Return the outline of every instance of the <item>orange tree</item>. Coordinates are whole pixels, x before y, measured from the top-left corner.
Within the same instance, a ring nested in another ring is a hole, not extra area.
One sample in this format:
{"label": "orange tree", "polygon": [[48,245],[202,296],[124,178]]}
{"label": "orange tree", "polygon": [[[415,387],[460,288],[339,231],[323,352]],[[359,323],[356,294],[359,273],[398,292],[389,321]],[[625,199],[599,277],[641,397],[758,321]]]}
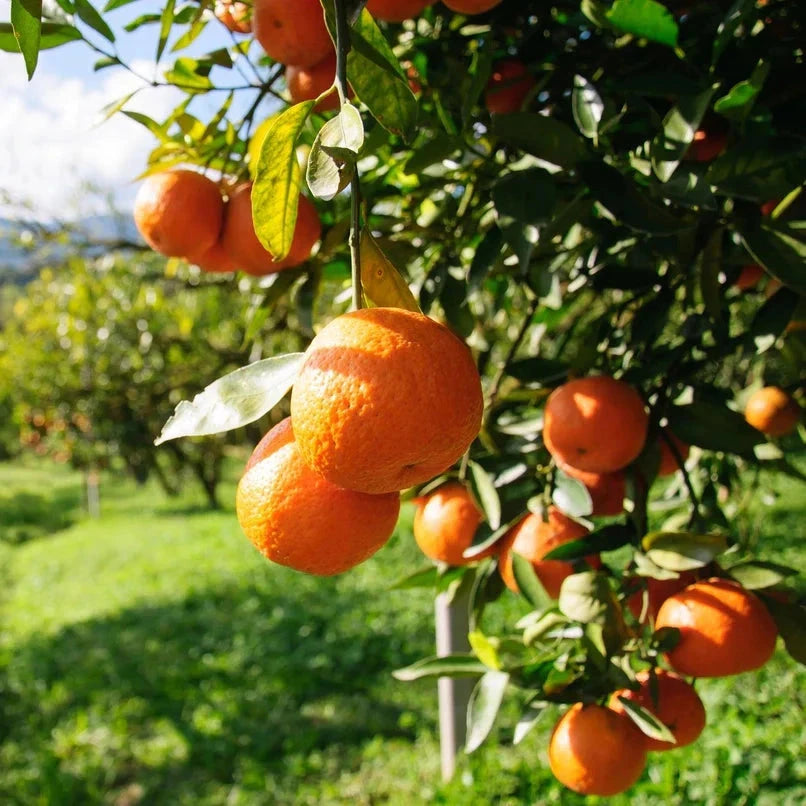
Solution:
{"label": "orange tree", "polygon": [[[157,140],[145,174],[193,166],[219,183],[221,221],[216,266],[259,276],[247,286],[267,312],[285,298],[314,328],[346,310],[371,304],[421,310],[447,324],[471,349],[483,382],[484,410],[477,437],[460,461],[404,494],[426,497],[445,481],[467,485],[484,515],[460,566],[437,563],[406,581],[469,595],[472,654],[422,661],[398,674],[403,679],[450,674],[479,676],[469,715],[471,749],[485,738],[506,691],[520,697],[525,711],[515,737],[520,739],[549,703],[606,703],[614,690],[640,688],[637,673],[674,660],[663,656],[688,638],[676,625],[653,632],[652,621],[664,599],[702,577],[727,577],[739,583],[747,608],[768,608],[791,655],[804,661],[803,610],[781,584],[793,571],[752,555],[739,523],[753,491],[770,471],[802,477],[798,465],[804,301],[806,142],[803,137],[805,7],[787,2],[666,3],[645,0],[526,2],[369,3],[256,0],[252,7],[253,41],[241,7],[237,27],[209,3],[176,5],[132,19],[126,30],[154,25],[157,59],[180,52],[160,81],[183,90],[186,99],[162,122],[127,110],[128,97],[109,108],[147,126]],[[166,424],[160,440],[232,429],[267,412],[288,392],[305,355],[272,356],[213,383]],[[31,74],[40,48],[82,38],[99,54],[98,69],[125,65],[115,49],[115,34],[87,0],[59,0],[55,18],[41,22],[33,3],[13,0],[11,24],[0,29],[0,46],[20,49]],[[485,634],[485,608],[506,593],[492,553],[508,548],[505,565],[529,612],[503,636]],[[787,414],[787,428],[766,434],[743,418],[744,401],[760,387],[773,387]],[[596,742],[563,780],[585,792],[622,788],[632,781],[595,783]],[[653,740],[674,741],[668,727],[632,698],[620,697],[621,709]],[[551,532],[547,555],[523,556],[514,538],[525,517],[539,518],[534,535]],[[615,714],[594,711],[582,720],[625,734]],[[590,495],[595,489],[617,490],[601,519]],[[198,54],[207,24],[219,27],[218,47]],[[399,418],[429,423],[432,410],[398,412]],[[394,388],[388,392],[387,429],[395,432]],[[284,87],[286,66],[295,77],[293,103]],[[223,98],[213,113],[202,113],[208,98]],[[548,564],[557,600],[545,590]],[[313,455],[303,436],[298,449],[304,458]],[[306,242],[299,241],[297,220],[305,221]],[[749,283],[744,268],[761,266]]]}

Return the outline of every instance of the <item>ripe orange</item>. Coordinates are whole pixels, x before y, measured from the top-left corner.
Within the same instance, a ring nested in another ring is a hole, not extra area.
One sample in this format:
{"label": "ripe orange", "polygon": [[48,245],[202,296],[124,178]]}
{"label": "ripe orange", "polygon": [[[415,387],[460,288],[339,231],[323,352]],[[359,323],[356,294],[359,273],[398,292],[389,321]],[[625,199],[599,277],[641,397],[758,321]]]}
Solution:
{"label": "ripe orange", "polygon": [[225,251],[231,255],[238,267],[250,274],[258,276],[270,274],[299,265],[309,258],[311,251],[321,235],[321,223],[315,207],[305,196],[300,195],[297,216],[296,228],[289,253],[282,261],[274,261],[272,254],[264,248],[258,239],[253,226],[250,182],[233,191],[227,206],[221,238],[221,244]]}
{"label": "ripe orange", "polygon": [[390,22],[398,22],[418,16],[424,9],[433,4],[436,0],[368,0],[366,8],[375,19]]}
{"label": "ripe orange", "polygon": [[[298,103],[308,100],[313,100],[332,87],[335,78],[336,68],[336,60],[335,53],[330,53],[320,62],[310,67],[303,67],[295,65],[286,66],[285,75],[286,84],[293,103]],[[334,88],[329,95],[317,104],[315,111],[322,112],[335,110],[339,108],[339,99],[337,93]]]}
{"label": "ripe orange", "polygon": [[249,540],[270,560],[297,570],[318,575],[338,574],[364,561],[381,547],[392,534],[399,511],[399,496],[395,493],[375,496],[342,489],[325,480],[306,466],[299,455],[290,418],[286,419],[265,435],[251,456],[237,489],[236,510],[239,523]]}
{"label": "ripe orange", "polygon": [[309,67],[319,62],[333,50],[333,44],[324,21],[324,12],[319,0],[254,0],[253,27],[255,37],[270,58],[279,63]]}
{"label": "ripe orange", "polygon": [[214,7],[214,15],[230,32],[246,34],[252,32],[252,24],[251,20],[252,14],[251,4],[237,0],[216,0]]}
{"label": "ripe orange", "polygon": [[486,108],[492,114],[506,114],[516,112],[522,108],[524,101],[535,84],[535,80],[521,61],[516,59],[507,59],[496,63],[486,87],[484,98]]}
{"label": "ripe orange", "polygon": [[238,271],[238,266],[231,256],[227,253],[218,240],[214,245],[193,261],[201,270],[207,273],[226,273]]}
{"label": "ripe orange", "polygon": [[624,509],[624,499],[626,492],[626,483],[625,474],[620,471],[609,473],[594,473],[579,470],[568,465],[560,464],[560,468],[570,477],[575,478],[583,483],[591,496],[593,516],[611,516],[621,514]]}
{"label": "ripe orange", "polygon": [[777,629],[775,623],[761,601],[753,594],[734,582],[718,578],[713,578],[693,584],[669,598],[660,606],[654,628],[673,627],[680,630],[680,641],[667,655],[669,663],[681,674],[698,677],[720,677],[757,669],[767,663],[775,648]]}
{"label": "ripe orange", "polygon": [[487,11],[500,4],[503,0],[443,0],[444,5],[453,11],[469,15],[479,14]]}
{"label": "ripe orange", "polygon": [[208,250],[217,241],[221,231],[224,211],[224,202],[218,186],[211,180],[195,171],[181,169],[163,172],[148,176],[139,189],[134,204],[134,220],[139,231],[150,247],[167,256],[191,258]]}
{"label": "ripe orange", "polygon": [[653,688],[649,671],[640,672],[636,677],[640,687],[636,690],[626,689],[614,692],[608,706],[618,713],[626,713],[624,707],[617,697],[621,696],[636,703],[649,711],[668,727],[676,739],[675,743],[661,741],[644,735],[647,751],[668,751],[689,745],[697,739],[704,729],[706,722],[706,713],[703,703],[693,686],[677,675],[673,673],[658,669],[655,673],[657,700],[653,696]]}
{"label": "ripe orange", "polygon": [[766,435],[777,437],[785,436],[795,430],[800,419],[800,410],[796,401],[786,392],[778,387],[770,386],[759,389],[753,393],[748,400],[745,409],[745,418],[748,423]]}
{"label": "ripe orange", "polygon": [[[646,578],[647,606],[645,617],[642,623],[653,623],[662,604],[671,596],[681,591],[698,580],[694,571],[685,571],[680,573],[678,577],[671,579],[662,579]],[[630,596],[626,603],[636,620],[640,620],[643,607],[643,592],[639,590]]]}
{"label": "ripe orange", "polygon": [[781,201],[780,199],[771,199],[759,206],[760,211],[763,216],[767,216],[771,215]]}
{"label": "ripe orange", "polygon": [[643,401],[634,388],[609,376],[596,376],[569,381],[555,389],[548,398],[545,409],[543,437],[547,449],[558,462],[580,470],[599,473],[616,471],[626,466],[638,456],[643,448],[648,428],[648,420]]}
{"label": "ripe orange", "polygon": [[453,565],[466,565],[493,554],[496,550],[494,546],[479,555],[470,559],[464,557],[463,552],[472,545],[474,536],[478,526],[482,519],[482,515],[471,494],[464,485],[457,482],[449,482],[428,495],[420,503],[415,514],[413,529],[415,540],[424,554],[431,559]]}
{"label": "ripe orange", "polygon": [[450,467],[462,456],[478,433],[481,423],[483,400],[479,375],[469,349],[448,328],[424,315],[402,309],[378,307],[350,312],[334,319],[319,332],[310,345],[292,391],[291,410],[301,455],[312,468],[339,486],[370,493],[390,492],[425,482]]}
{"label": "ripe orange", "polygon": [[746,264],[741,270],[734,283],[735,287],[742,291],[754,288],[765,274],[764,270],[759,264]]}
{"label": "ripe orange", "polygon": [[576,703],[558,721],[551,736],[549,746],[549,762],[552,773],[563,784],[579,794],[609,796],[625,791],[640,778],[646,763],[646,748],[640,731],[628,717],[604,706],[593,704]]}
{"label": "ripe orange", "polygon": [[717,116],[710,116],[703,120],[700,128],[695,131],[693,139],[683,157],[684,160],[703,162],[711,161],[720,155],[725,149],[727,144],[728,128],[727,123],[721,118]]}
{"label": "ripe orange", "polygon": [[[660,452],[660,461],[657,476],[662,477],[671,475],[679,470],[680,466],[665,438],[661,437],[658,440]],[[690,446],[679,439],[667,429],[666,433],[674,444],[678,451],[681,458],[685,461],[690,451]]]}
{"label": "ripe orange", "polygon": [[[552,505],[548,510],[548,520],[544,521],[540,515],[531,513],[525,517],[506,534],[499,546],[499,572],[507,587],[516,593],[520,590],[514,577],[512,553],[517,553],[531,562],[536,574],[549,596],[558,598],[563,580],[574,573],[573,563],[559,560],[542,560],[545,555],[558,546],[586,535],[588,531],[584,526],[569,518]],[[598,557],[587,558],[592,564],[598,564]]]}

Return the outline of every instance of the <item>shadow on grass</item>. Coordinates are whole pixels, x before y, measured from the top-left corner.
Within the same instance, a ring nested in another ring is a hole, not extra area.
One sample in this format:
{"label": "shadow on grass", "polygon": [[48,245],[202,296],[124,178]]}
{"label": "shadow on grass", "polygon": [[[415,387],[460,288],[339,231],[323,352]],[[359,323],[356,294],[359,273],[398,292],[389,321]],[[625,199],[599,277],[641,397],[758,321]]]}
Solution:
{"label": "shadow on grass", "polygon": [[293,792],[293,779],[313,774],[309,760],[324,752],[340,766],[348,766],[361,744],[373,737],[409,736],[398,708],[379,689],[391,689],[390,670],[415,660],[424,650],[376,622],[372,633],[362,617],[363,593],[340,589],[338,581],[303,581],[298,589],[274,592],[250,587],[205,591],[180,602],[128,610],[116,617],[79,623],[51,637],[36,636],[13,650],[0,667],[0,764],[5,770],[0,792],[2,802],[91,803],[177,803],[189,798],[218,803],[216,793],[235,786],[265,793],[268,780],[274,780],[276,803],[282,791]]}
{"label": "shadow on grass", "polygon": [[11,494],[0,493],[0,540],[10,544],[19,544],[55,533],[72,525],[79,515],[83,492],[80,484],[49,489],[46,494],[33,493],[24,491]]}

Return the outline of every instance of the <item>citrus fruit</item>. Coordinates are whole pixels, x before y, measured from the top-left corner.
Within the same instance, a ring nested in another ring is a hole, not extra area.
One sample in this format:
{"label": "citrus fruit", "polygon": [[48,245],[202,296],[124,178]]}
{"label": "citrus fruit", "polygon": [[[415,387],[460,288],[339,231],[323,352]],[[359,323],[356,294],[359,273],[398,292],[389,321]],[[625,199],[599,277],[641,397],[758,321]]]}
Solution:
{"label": "citrus fruit", "polygon": [[503,0],[443,0],[444,5],[453,11],[464,14],[470,15],[479,14],[487,11],[500,4]]}
{"label": "citrus fruit", "polygon": [[647,602],[646,612],[643,619],[641,617],[644,606],[644,594],[642,590],[637,591],[628,598],[627,604],[634,617],[644,623],[653,623],[662,604],[670,597],[697,581],[697,574],[692,571],[683,571],[676,578],[666,579],[645,578],[645,582]]}
{"label": "citrus fruit", "polygon": [[623,705],[617,697],[621,696],[643,707],[659,719],[672,733],[675,739],[675,743],[658,740],[644,735],[647,751],[667,751],[686,746],[695,741],[703,731],[706,723],[706,712],[703,704],[694,687],[674,673],[658,669],[653,676],[647,671],[640,672],[635,678],[640,687],[636,690],[626,689],[614,692],[608,706],[618,713],[626,713]]}
{"label": "citrus fruit", "polygon": [[762,667],[771,656],[775,648],[777,629],[775,623],[763,604],[755,595],[734,582],[718,578],[712,578],[691,585],[670,597],[661,605],[655,621],[655,628],[672,627],[680,630],[680,639],[677,645],[666,654],[672,667],[681,674],[698,677],[721,677],[753,670]]}
{"label": "citrus fruit", "polygon": [[477,528],[482,519],[482,515],[469,490],[463,485],[457,482],[449,482],[428,495],[420,501],[413,521],[413,533],[418,546],[426,556],[433,560],[453,565],[465,565],[494,554],[495,546],[472,558],[465,558],[462,553],[472,545]]}
{"label": "citrus fruit", "polygon": [[299,455],[290,418],[286,418],[265,435],[251,456],[237,489],[236,508],[238,520],[245,534],[261,553],[274,562],[304,572],[317,575],[331,575],[343,572],[366,560],[388,540],[394,528],[399,510],[398,494],[370,495],[339,488],[309,469]]}
{"label": "citrus fruit", "polygon": [[231,256],[228,254],[219,241],[216,241],[216,243],[202,254],[196,257],[193,262],[203,271],[207,273],[224,273],[233,272],[238,270],[238,266]]}
{"label": "citrus fruit", "polygon": [[224,202],[218,186],[211,180],[196,171],[180,169],[154,174],[147,177],[139,189],[134,204],[134,220],[139,231],[150,247],[166,256],[192,258],[207,251],[217,241],[221,231],[224,211]]}
{"label": "citrus fruit", "polygon": [[[286,66],[285,75],[286,84],[291,98],[294,104],[309,100],[313,100],[333,86],[336,70],[336,60],[335,53],[330,53],[321,62],[309,67],[303,67],[295,65]],[[330,94],[316,105],[315,111],[322,112],[335,110],[339,108],[339,101],[338,94],[334,88]]]}
{"label": "citrus fruit", "polygon": [[388,22],[398,22],[418,16],[424,9],[433,4],[436,0],[368,0],[366,8],[375,19]]}
{"label": "citrus fruit", "polygon": [[591,516],[613,516],[624,512],[624,499],[626,492],[626,481],[625,474],[621,471],[610,473],[597,473],[582,471],[567,465],[559,464],[560,468],[565,474],[582,482],[589,492],[592,503]]}
{"label": "citrus fruit", "polygon": [[246,34],[252,31],[251,14],[251,4],[237,0],[216,0],[214,7],[214,15],[230,32]]}
{"label": "citrus fruit", "polygon": [[728,130],[727,123],[721,118],[717,116],[710,116],[703,120],[702,124],[694,133],[692,140],[682,159],[697,162],[708,162],[719,156],[725,149],[727,144]]}
{"label": "citrus fruit", "polygon": [[764,275],[764,270],[759,264],[749,264],[742,267],[739,274],[734,282],[734,286],[740,290],[747,290],[755,287]]}
{"label": "citrus fruit", "polygon": [[253,29],[255,37],[270,58],[283,64],[309,67],[319,62],[333,50],[333,44],[325,24],[323,8],[318,0],[255,0],[253,12]]}
{"label": "citrus fruit", "polygon": [[292,391],[291,410],[300,451],[306,462],[327,479],[346,488],[371,493],[389,492],[425,482],[448,468],[462,456],[477,435],[481,424],[483,401],[479,375],[469,349],[447,327],[419,313],[396,308],[380,307],[349,312],[331,321],[316,336],[309,347]]}
{"label": "citrus fruit", "polygon": [[592,704],[575,703],[558,721],[550,738],[548,754],[551,772],[563,784],[579,794],[609,796],[625,791],[640,778],[646,763],[646,751],[641,732],[628,717],[604,706]]}
{"label": "citrus fruit", "polygon": [[516,59],[506,59],[494,64],[491,76],[486,86],[484,97],[485,106],[491,114],[506,114],[516,112],[522,108],[524,101],[535,84],[535,80],[522,62]]}
{"label": "citrus fruit", "polygon": [[[657,475],[660,477],[665,477],[673,474],[681,469],[677,459],[664,436],[661,436],[658,441],[660,453],[660,460]],[[690,450],[690,446],[679,439],[667,429],[664,433],[674,444],[680,456],[685,461],[688,456]]]}
{"label": "citrus fruit", "polygon": [[557,599],[563,581],[574,572],[573,563],[565,561],[541,559],[549,552],[558,546],[570,541],[583,537],[589,532],[586,528],[568,517],[555,507],[551,506],[548,510],[546,522],[539,514],[531,513],[526,516],[507,533],[499,545],[499,572],[507,587],[517,593],[519,589],[514,576],[512,554],[516,553],[530,561],[538,578],[549,596]]}
{"label": "citrus fruit", "polygon": [[745,418],[748,423],[758,430],[767,435],[777,437],[785,436],[795,430],[800,418],[800,410],[796,401],[786,392],[778,387],[770,386],[755,391],[748,399],[745,409]]}
{"label": "citrus fruit", "polygon": [[570,381],[555,389],[548,398],[545,408],[543,438],[547,449],[558,462],[579,470],[599,473],[616,471],[626,466],[640,454],[646,439],[648,420],[643,401],[634,387],[608,376],[594,376]]}
{"label": "citrus fruit", "polygon": [[275,261],[270,252],[263,247],[255,232],[252,216],[251,183],[247,183],[236,189],[232,194],[227,205],[221,237],[221,245],[242,270],[250,274],[259,276],[273,273],[299,265],[308,259],[314,246],[321,236],[321,223],[315,207],[305,196],[299,195],[296,225],[292,242],[288,255],[280,261]]}

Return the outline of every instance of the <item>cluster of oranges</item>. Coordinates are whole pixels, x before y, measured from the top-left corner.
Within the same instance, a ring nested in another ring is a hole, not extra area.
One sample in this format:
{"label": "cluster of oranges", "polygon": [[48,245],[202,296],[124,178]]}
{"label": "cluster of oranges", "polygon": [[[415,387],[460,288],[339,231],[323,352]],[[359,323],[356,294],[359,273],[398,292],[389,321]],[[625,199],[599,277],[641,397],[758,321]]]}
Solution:
{"label": "cluster of oranges", "polygon": [[237,489],[236,514],[244,533],[268,559],[298,570],[321,575],[338,574],[363,561],[384,544],[394,529],[399,509],[399,491],[430,479],[449,468],[465,453],[480,429],[483,406],[480,378],[469,350],[449,329],[424,315],[400,309],[379,307],[351,312],[334,319],[319,332],[309,346],[291,393],[291,417],[270,430],[253,452]]}

